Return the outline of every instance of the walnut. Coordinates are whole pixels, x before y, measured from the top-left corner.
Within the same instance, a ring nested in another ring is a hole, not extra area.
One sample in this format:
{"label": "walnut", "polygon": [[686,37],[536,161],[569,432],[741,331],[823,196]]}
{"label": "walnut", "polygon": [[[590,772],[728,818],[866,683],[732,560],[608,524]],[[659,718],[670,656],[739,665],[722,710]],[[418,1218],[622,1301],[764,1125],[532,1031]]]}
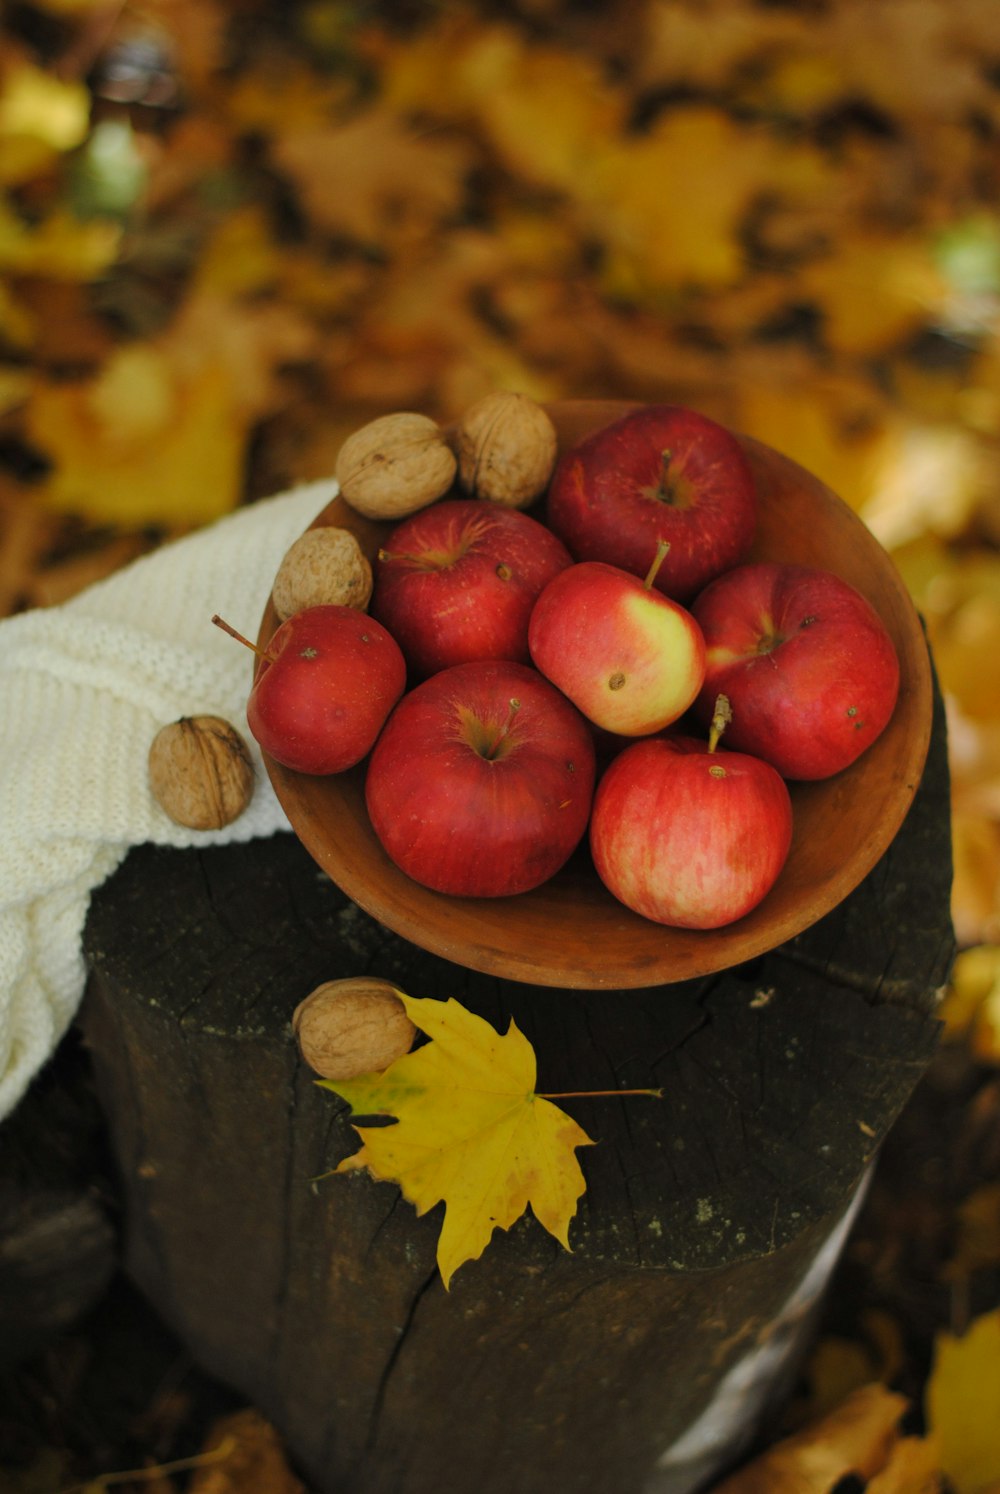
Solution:
{"label": "walnut", "polygon": [[407,1014],[396,987],[384,980],[371,977],[352,977],[323,983],[300,1003],[293,1014],[292,1024],[303,1058],[314,1071],[329,1079],[348,1079],[366,1073],[379,1072],[410,1050],[417,1030]]}
{"label": "walnut", "polygon": [[467,410],[458,424],[455,435],[460,483],[466,494],[510,508],[526,508],[541,495],[550,481],[557,457],[557,437],[553,422],[543,407],[525,395],[503,391],[492,393],[479,400]]}
{"label": "walnut", "polygon": [[244,737],[226,720],[211,715],[184,717],[160,729],[150,747],[148,765],[151,793],[162,808],[174,822],[198,830],[221,829],[236,819],[249,804],[254,788],[254,766]]}
{"label": "walnut", "polygon": [[338,454],[334,471],[344,499],[355,511],[371,519],[396,520],[425,507],[443,495],[454,482],[457,462],[441,428],[429,417],[415,413],[401,412],[376,418],[348,437]]}
{"label": "walnut", "polygon": [[295,613],[313,605],[330,604],[348,606],[363,610],[367,607],[372,591],[372,569],[355,536],[348,530],[332,526],[308,530],[295,541],[286,553],[278,569],[272,589],[272,600],[279,619],[283,621]]}

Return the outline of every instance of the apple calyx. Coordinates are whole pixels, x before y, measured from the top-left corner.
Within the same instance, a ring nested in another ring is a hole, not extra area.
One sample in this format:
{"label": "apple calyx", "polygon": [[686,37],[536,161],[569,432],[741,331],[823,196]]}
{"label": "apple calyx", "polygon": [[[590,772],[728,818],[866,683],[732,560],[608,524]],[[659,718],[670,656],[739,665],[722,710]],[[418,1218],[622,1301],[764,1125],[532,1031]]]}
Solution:
{"label": "apple calyx", "polygon": [[643,495],[656,502],[668,507],[683,510],[695,506],[690,483],[686,481],[682,473],[672,466],[674,454],[671,448],[664,448],[661,453],[660,469],[657,482],[642,489]]}
{"label": "apple calyx", "polygon": [[496,761],[507,755],[508,748],[513,745],[508,739],[521,703],[517,697],[511,697],[508,703],[509,709],[505,719],[499,726],[466,709],[460,709],[459,713],[464,737],[470,748],[486,761]]}
{"label": "apple calyx", "polygon": [[670,544],[667,540],[659,539],[656,552],[642,584],[647,591],[652,589],[655,579],[670,548]]}
{"label": "apple calyx", "polygon": [[276,656],[261,648],[248,639],[217,614],[214,614],[211,619],[212,623],[256,654],[261,659],[269,664],[274,663]]}
{"label": "apple calyx", "polygon": [[[449,570],[481,544],[489,532],[489,523],[479,514],[465,520],[457,533],[443,544],[413,552],[380,548],[376,554],[380,563],[405,562],[419,571],[432,572]],[[502,579],[509,579],[509,571]]]}

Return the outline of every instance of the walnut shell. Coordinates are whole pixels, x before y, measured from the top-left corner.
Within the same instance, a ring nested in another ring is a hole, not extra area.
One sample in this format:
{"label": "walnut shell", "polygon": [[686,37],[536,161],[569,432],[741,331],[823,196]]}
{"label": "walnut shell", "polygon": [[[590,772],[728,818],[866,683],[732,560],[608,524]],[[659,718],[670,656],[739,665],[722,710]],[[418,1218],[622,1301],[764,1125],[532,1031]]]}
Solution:
{"label": "walnut shell", "polygon": [[334,470],[343,498],[355,511],[371,519],[395,520],[424,508],[448,491],[455,478],[456,460],[439,425],[429,417],[408,411],[377,417],[347,438],[338,454]]}
{"label": "walnut shell", "polygon": [[456,429],[455,444],[457,450],[459,481],[464,491],[472,496],[510,508],[525,509],[542,494],[550,481],[557,457],[557,437],[554,424],[542,406],[523,394],[497,391],[479,400],[465,412]]}
{"label": "walnut shell", "polygon": [[324,1078],[345,1080],[366,1073],[381,1072],[410,1049],[417,1030],[408,1016],[397,989],[388,981],[371,977],[353,977],[323,983],[300,1003],[293,1014],[292,1024],[304,1061]]}
{"label": "walnut shell", "polygon": [[373,582],[371,566],[356,538],[349,530],[332,526],[308,530],[295,541],[283,557],[272,588],[272,603],[281,622],[307,607],[325,604],[343,605],[365,610],[371,597]]}
{"label": "walnut shell", "polygon": [[254,767],[248,746],[238,731],[222,717],[205,715],[183,718],[160,729],[151,744],[148,761],[149,781],[153,797],[174,822],[196,830],[221,829],[236,819],[250,803],[254,787]]}

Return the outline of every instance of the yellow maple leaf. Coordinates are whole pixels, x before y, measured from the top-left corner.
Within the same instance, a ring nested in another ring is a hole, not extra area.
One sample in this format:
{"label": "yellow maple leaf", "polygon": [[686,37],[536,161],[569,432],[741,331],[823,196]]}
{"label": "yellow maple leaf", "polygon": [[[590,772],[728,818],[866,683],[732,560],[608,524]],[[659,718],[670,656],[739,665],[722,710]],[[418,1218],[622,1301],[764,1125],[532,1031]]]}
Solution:
{"label": "yellow maple leaf", "polygon": [[1000,1341],[1000,1309],[977,1317],[962,1337],[944,1331],[936,1338],[934,1360],[926,1391],[926,1407],[929,1423],[941,1449],[941,1467],[957,1494],[979,1494],[996,1479],[1000,1465]]}
{"label": "yellow maple leaf", "polygon": [[607,257],[604,280],[607,291],[638,299],[670,287],[728,287],[739,281],[746,269],[741,234],[749,208],[764,194],[787,205],[809,203],[830,190],[831,168],[821,152],[808,145],[782,146],[767,130],[731,119],[723,110],[707,105],[692,105],[665,112],[644,135],[609,139],[603,150],[590,153],[588,197],[594,208],[590,230],[605,242]]}
{"label": "yellow maple leaf", "polygon": [[944,999],[936,1014],[944,1022],[946,1036],[956,1040],[968,1040],[976,1056],[986,1062],[1000,1062],[1000,946],[989,944],[972,945],[960,951],[956,959]]}
{"label": "yellow maple leaf", "polygon": [[155,522],[185,527],[211,521],[232,509],[241,497],[246,447],[254,421],[281,402],[278,371],[284,362],[306,357],[313,344],[313,333],[288,307],[246,304],[205,291],[190,295],[172,324],[159,338],[118,347],[94,376],[82,380],[37,380],[24,416],[29,437],[52,462],[52,471],[39,490],[54,507],[104,522],[131,524]]}
{"label": "yellow maple leaf", "polygon": [[785,379],[775,382],[744,380],[737,392],[738,407],[735,420],[738,428],[781,451],[820,478],[851,508],[861,511],[884,480],[883,476],[898,451],[898,417],[882,403],[877,393],[861,381],[831,376],[809,377],[805,369],[798,383]]}
{"label": "yellow maple leaf", "polygon": [[825,338],[836,351],[863,356],[882,352],[904,341],[925,325],[934,324],[942,314],[949,295],[948,283],[936,264],[930,243],[919,236],[867,233],[845,233],[830,256],[805,267],[797,277],[804,295],[817,301],[823,313]]}
{"label": "yellow maple leaf", "polygon": [[393,1115],[397,1125],[357,1128],[365,1144],[340,1164],[337,1173],[366,1168],[376,1179],[397,1183],[421,1216],[442,1201],[447,1206],[436,1252],[445,1288],[460,1265],[480,1257],[496,1229],[508,1229],[529,1207],[543,1226],[568,1250],[568,1229],[586,1185],[574,1149],[592,1143],[586,1133],[550,1100],[536,1093],[536,1063],[533,1048],[512,1020],[505,1035],[455,1001],[413,998],[399,993],[410,1018],[432,1041],[395,1061],[383,1072],[345,1081],[319,1081],[347,1101],[356,1115]]}
{"label": "yellow maple leaf", "polygon": [[0,272],[70,281],[89,281],[107,269],[117,257],[121,238],[121,227],[108,220],[81,221],[63,208],[58,208],[34,226],[24,222],[7,201],[0,200]]}

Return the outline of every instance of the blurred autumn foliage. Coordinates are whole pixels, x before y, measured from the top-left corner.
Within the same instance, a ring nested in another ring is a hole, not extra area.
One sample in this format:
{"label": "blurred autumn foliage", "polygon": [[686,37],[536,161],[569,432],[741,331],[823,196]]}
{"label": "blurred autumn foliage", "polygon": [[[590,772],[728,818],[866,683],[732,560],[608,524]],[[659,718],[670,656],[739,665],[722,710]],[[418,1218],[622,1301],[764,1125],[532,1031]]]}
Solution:
{"label": "blurred autumn foliage", "polygon": [[[516,0],[503,4],[219,0],[12,0],[3,13],[0,108],[0,615],[56,601],[167,537],[294,483],[330,474],[343,437],[372,415],[409,407],[445,420],[494,387],[543,398],[609,396],[686,402],[779,448],[817,473],[861,514],[895,558],[925,619],[947,703],[954,790],[955,920],[962,952],[944,1016],[984,1066],[1000,1065],[1000,35],[996,0]],[[982,1265],[1000,1267],[996,1185],[971,1223]],[[936,1489],[913,1478],[878,1490]]]}

